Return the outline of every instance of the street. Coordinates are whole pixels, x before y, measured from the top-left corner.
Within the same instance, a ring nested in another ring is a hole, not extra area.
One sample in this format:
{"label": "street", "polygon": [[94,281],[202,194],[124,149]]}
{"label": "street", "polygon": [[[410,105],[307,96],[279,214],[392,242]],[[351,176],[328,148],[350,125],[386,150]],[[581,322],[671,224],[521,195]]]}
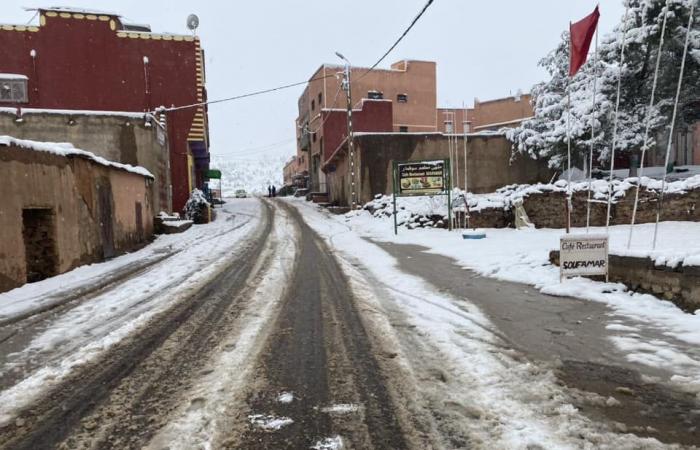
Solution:
{"label": "street", "polygon": [[[213,224],[219,227],[218,237],[169,252],[200,252],[199,261],[177,277],[168,267],[169,253],[102,276],[110,281],[93,291],[76,285],[61,292],[52,305],[4,319],[1,344],[0,447],[10,449],[63,448],[418,448],[507,448],[512,440],[569,447],[620,445],[624,448],[659,448],[666,444],[692,445],[698,441],[698,416],[694,397],[650,381],[655,373],[639,365],[623,363],[605,337],[603,306],[573,299],[544,296],[525,286],[472,276],[444,257],[422,253],[419,247],[363,242],[398,259],[402,288],[358,258],[330,248],[341,236],[334,232],[328,241],[310,227],[294,201],[244,199],[227,204]],[[170,289],[155,289],[161,277],[169,277]],[[216,267],[205,275],[196,274],[216,262]]]}

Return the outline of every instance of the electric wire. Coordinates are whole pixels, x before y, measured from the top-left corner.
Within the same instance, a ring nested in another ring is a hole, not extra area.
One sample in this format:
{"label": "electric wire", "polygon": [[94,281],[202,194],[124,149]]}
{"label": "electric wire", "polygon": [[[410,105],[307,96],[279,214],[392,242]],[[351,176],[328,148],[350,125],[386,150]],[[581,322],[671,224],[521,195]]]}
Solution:
{"label": "electric wire", "polygon": [[[155,113],[169,112],[226,102],[237,100],[273,92],[307,84],[314,81],[333,77],[336,76],[331,74],[317,77],[303,81],[279,86],[274,88],[266,89],[221,99],[213,100],[175,107],[164,108],[162,107],[155,110]],[[398,45],[410,31],[435,0],[428,0],[428,1],[406,29],[393,44],[368,70],[358,77],[358,81],[376,68]]]}
{"label": "electric wire", "polygon": [[325,75],[303,81],[279,86],[272,88],[260,90],[226,98],[201,102],[176,107],[162,108],[157,108],[154,113],[171,112],[208,105],[231,101],[255,96],[282,90],[298,86],[305,85],[314,81],[333,77],[336,75]]}
{"label": "electric wire", "polygon": [[434,0],[428,0],[427,2],[421,10],[406,29],[399,37],[389,49],[366,71],[360,75],[358,77],[355,81],[359,81],[372,71],[392,52],[405,37],[416,24],[418,21],[425,13],[432,4]]}

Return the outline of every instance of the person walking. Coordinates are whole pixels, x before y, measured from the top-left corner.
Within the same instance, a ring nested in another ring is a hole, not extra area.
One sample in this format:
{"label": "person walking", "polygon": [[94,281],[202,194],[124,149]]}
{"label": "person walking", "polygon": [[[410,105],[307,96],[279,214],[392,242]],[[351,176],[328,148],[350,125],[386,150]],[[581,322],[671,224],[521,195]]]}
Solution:
{"label": "person walking", "polygon": [[272,197],[276,197],[276,186],[273,185],[272,188]]}
{"label": "person walking", "polygon": [[268,198],[271,198],[272,196],[272,188],[269,184],[268,186]]}

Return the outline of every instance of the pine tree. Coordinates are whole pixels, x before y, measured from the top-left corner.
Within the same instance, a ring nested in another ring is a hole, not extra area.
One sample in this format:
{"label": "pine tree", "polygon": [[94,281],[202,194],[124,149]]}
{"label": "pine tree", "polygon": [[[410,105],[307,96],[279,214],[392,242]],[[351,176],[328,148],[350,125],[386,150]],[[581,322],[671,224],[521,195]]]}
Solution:
{"label": "pine tree", "polygon": [[[621,73],[621,89],[617,136],[615,149],[622,154],[639,153],[643,145],[645,122],[650,98],[666,0],[625,0],[629,10],[626,22],[621,21],[611,33],[601,38],[596,68],[591,54],[588,61],[574,77],[568,78],[569,48],[569,34],[565,32],[559,45],[539,62],[550,75],[549,80],[535,85],[532,90],[534,117],[506,133],[516,151],[525,152],[534,157],[547,159],[551,168],[566,167],[567,144],[566,133],[568,94],[571,98],[571,115],[570,119],[573,165],[583,167],[591,141],[591,120],[595,118],[594,152],[597,156],[597,164],[608,168],[611,152],[618,78]],[[691,2],[696,0],[670,0],[665,41],[663,46],[654,108],[651,113],[650,148],[654,147],[657,133],[665,131],[669,126],[678,79]],[[677,130],[700,120],[700,8],[696,7],[679,106]],[[620,71],[620,50],[622,30],[625,30],[625,62]],[[593,118],[593,76],[598,74],[595,113]]]}

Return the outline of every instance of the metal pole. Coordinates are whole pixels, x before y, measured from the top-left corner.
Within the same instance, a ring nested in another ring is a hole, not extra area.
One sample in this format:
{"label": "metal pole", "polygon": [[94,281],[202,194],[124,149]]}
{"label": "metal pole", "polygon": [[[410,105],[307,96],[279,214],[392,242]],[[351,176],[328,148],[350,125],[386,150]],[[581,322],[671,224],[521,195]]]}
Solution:
{"label": "metal pole", "polygon": [[587,198],[587,211],[586,228],[587,234],[590,230],[591,197],[592,185],[592,178],[594,141],[595,133],[595,121],[597,85],[597,77],[598,73],[597,68],[598,44],[598,29],[596,29],[595,47],[593,65],[594,76],[593,85],[592,113],[591,118],[591,139],[589,155],[589,178]]}
{"label": "metal pole", "polygon": [[646,124],[640,164],[640,170],[637,183],[634,203],[628,239],[627,248],[631,248],[633,230],[636,220],[640,188],[642,178],[644,170],[644,164],[645,156],[648,145],[651,117],[651,113],[653,108],[660,64],[660,58],[663,46],[670,0],[666,0],[665,6],[663,10],[664,15],[656,61],[650,101],[645,120]]}
{"label": "metal pole", "polygon": [[669,131],[669,136],[668,140],[660,195],[660,199],[657,210],[653,241],[653,249],[656,248],[659,221],[663,206],[665,186],[667,175],[667,170],[669,162],[670,152],[672,143],[676,117],[685,66],[688,50],[691,27],[692,27],[695,3],[695,0],[691,0],[691,6],[689,16],[688,27],[685,42],[683,57],[681,63],[680,71],[671,123]]}
{"label": "metal pole", "polygon": [[571,223],[571,199],[572,195],[571,184],[571,147],[570,124],[571,106],[570,83],[567,83],[567,120],[566,124],[567,132],[567,187],[566,212],[567,214],[566,233],[570,233]]}
{"label": "metal pole", "polygon": [[350,68],[350,63],[346,59],[344,78],[344,89],[346,93],[347,103],[347,122],[348,134],[347,136],[351,177],[351,209],[354,210],[357,208],[357,195],[355,171],[356,171],[355,160],[355,154],[353,138],[352,113],[352,98],[351,91]]}
{"label": "metal pole", "polygon": [[611,210],[612,196],[612,186],[614,167],[614,162],[619,112],[620,96],[622,76],[622,72],[624,67],[624,55],[627,26],[627,20],[629,9],[629,5],[627,3],[623,20],[623,29],[621,46],[619,75],[618,78],[616,103],[613,130],[610,168],[610,172],[608,188],[608,195],[606,219],[606,232],[609,232],[609,227]]}

